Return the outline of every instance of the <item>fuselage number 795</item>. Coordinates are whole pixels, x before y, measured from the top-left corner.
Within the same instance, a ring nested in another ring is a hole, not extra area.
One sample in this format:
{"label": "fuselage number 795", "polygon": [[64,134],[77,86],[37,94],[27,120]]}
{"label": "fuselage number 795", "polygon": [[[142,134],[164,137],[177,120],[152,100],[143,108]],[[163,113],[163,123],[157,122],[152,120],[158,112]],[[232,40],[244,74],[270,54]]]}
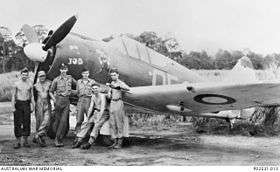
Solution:
{"label": "fuselage number 795", "polygon": [[71,65],[82,65],[83,63],[83,59],[81,58],[69,58],[69,60],[68,64]]}

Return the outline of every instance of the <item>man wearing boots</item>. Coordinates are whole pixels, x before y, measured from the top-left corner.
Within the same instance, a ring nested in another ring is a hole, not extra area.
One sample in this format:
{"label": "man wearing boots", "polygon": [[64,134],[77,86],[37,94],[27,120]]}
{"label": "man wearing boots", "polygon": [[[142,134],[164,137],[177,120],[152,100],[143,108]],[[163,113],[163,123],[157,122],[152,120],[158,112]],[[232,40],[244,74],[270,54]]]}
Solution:
{"label": "man wearing boots", "polygon": [[14,146],[15,150],[21,147],[21,138],[22,136],[24,140],[23,145],[25,147],[30,147],[29,143],[28,142],[28,137],[30,134],[30,129],[31,113],[34,109],[35,103],[33,93],[33,87],[31,81],[28,80],[29,76],[29,72],[27,68],[24,68],[21,72],[21,77],[19,81],[15,82],[12,94],[12,108],[14,112],[14,133],[17,141],[16,142]]}
{"label": "man wearing boots", "polygon": [[83,149],[89,149],[94,143],[98,135],[100,130],[105,122],[109,120],[109,104],[107,103],[106,96],[105,94],[100,93],[100,85],[98,84],[94,84],[92,88],[93,92],[93,94],[91,98],[90,106],[88,110],[89,117],[86,123],[77,135],[78,140],[73,146],[73,148],[79,148],[85,138],[89,135],[90,135],[90,137],[89,141],[85,144],[80,147]]}
{"label": "man wearing boots", "polygon": [[36,132],[34,136],[33,142],[38,143],[41,147],[45,147],[46,145],[44,138],[48,129],[49,125],[51,109],[50,98],[49,90],[52,83],[48,80],[46,80],[46,74],[43,70],[38,72],[39,81],[34,85],[35,89],[37,92],[37,99],[35,108],[36,128]]}
{"label": "man wearing boots", "polygon": [[76,119],[77,121],[75,129],[76,133],[78,133],[84,120],[84,115],[88,116],[88,114],[87,113],[90,105],[92,93],[92,87],[95,82],[94,80],[89,78],[89,70],[85,68],[84,68],[82,72],[82,78],[77,81],[77,86],[76,88],[78,97],[77,110],[77,114]]}
{"label": "man wearing boots", "polygon": [[117,70],[118,69],[112,69],[110,72],[110,77],[111,75],[112,82],[107,84],[111,88],[108,93],[108,97],[109,96],[111,100],[110,107],[110,122],[111,136],[114,141],[114,144],[109,147],[116,149],[118,149],[122,147],[123,138],[128,136],[128,118],[125,113],[124,108],[124,104],[122,100],[123,95],[124,91],[128,91],[129,90],[129,86],[127,86],[124,82],[119,79],[119,74]]}
{"label": "man wearing boots", "polygon": [[[53,80],[50,90],[51,98],[52,96],[55,106],[54,113],[55,119],[54,123],[53,128],[56,134],[55,141],[55,146],[58,147],[63,147],[64,145],[62,141],[63,137],[66,135],[67,129],[68,124],[69,126],[69,121],[70,103],[69,96],[71,95],[72,91],[71,87],[76,84],[76,81],[69,75],[67,75],[68,68],[65,64],[61,64],[60,70],[61,74]],[[56,96],[53,95],[55,94]]]}

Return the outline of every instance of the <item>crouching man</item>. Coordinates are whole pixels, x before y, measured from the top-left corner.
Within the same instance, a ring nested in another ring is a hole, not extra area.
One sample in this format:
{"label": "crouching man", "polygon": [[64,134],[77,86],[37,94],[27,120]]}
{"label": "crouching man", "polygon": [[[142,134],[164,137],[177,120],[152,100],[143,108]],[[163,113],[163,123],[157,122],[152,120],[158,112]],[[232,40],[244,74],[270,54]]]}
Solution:
{"label": "crouching man", "polygon": [[[77,141],[73,146],[73,148],[77,148],[80,147],[80,145],[82,149],[89,149],[95,142],[100,130],[105,122],[109,120],[109,110],[108,108],[109,104],[107,103],[106,96],[105,94],[100,93],[100,85],[98,84],[94,84],[92,88],[93,90],[93,94],[91,98],[91,101],[90,106],[88,112],[88,118],[86,123],[77,134]],[[83,140],[89,135],[90,135],[90,137],[89,141],[81,146],[82,143],[83,143]]]}
{"label": "crouching man", "polygon": [[46,135],[49,125],[51,109],[50,98],[49,89],[50,91],[51,82],[48,80],[46,80],[46,73],[43,71],[39,71],[38,74],[39,80],[34,86],[34,87],[37,92],[37,99],[35,108],[36,128],[36,132],[33,139],[33,142],[38,143],[41,147],[45,147],[46,145],[44,138]]}
{"label": "crouching man", "polygon": [[33,91],[33,87],[32,82],[28,80],[29,76],[29,72],[27,68],[24,68],[21,72],[21,78],[19,81],[15,82],[12,94],[12,106],[14,113],[14,133],[17,141],[16,142],[14,146],[15,150],[21,147],[21,138],[22,136],[24,140],[23,145],[25,147],[30,147],[30,145],[28,142],[28,136],[30,135],[30,131],[31,113],[34,109],[35,102],[34,100]]}

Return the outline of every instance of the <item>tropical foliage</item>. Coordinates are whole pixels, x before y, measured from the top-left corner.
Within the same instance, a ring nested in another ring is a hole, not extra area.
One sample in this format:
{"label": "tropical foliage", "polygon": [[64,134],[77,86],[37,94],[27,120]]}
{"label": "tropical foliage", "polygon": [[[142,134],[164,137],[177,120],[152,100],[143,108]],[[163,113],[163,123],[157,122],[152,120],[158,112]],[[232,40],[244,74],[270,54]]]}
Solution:
{"label": "tropical foliage", "polygon": [[[266,55],[258,54],[247,49],[245,53],[239,50],[231,51],[219,49],[214,55],[209,55],[205,50],[197,51],[188,51],[183,49],[180,45],[176,38],[170,34],[166,36],[160,36],[156,33],[151,31],[145,31],[139,35],[123,34],[142,43],[160,53],[170,58],[191,69],[231,69],[236,63],[238,59],[246,55],[252,60],[253,65],[255,69],[264,69],[272,64],[278,66],[280,63],[280,54],[275,54],[277,53]],[[23,52],[23,47],[29,43],[21,30],[14,35],[12,33],[9,28],[2,26],[0,28],[0,73],[4,73],[21,69],[24,67],[28,67],[32,70],[34,67],[34,63],[27,58]],[[34,25],[33,27],[38,35],[40,42],[44,39],[47,33],[48,29],[43,25]],[[103,41],[107,42],[115,38],[112,36],[103,39]]]}

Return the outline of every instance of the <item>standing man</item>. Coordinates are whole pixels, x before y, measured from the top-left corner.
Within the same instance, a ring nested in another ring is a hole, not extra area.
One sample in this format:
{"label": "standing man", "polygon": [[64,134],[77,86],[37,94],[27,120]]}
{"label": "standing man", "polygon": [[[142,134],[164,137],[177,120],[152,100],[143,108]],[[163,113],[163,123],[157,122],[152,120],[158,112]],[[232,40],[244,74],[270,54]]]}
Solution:
{"label": "standing man", "polygon": [[90,135],[90,139],[89,140],[86,144],[82,145],[82,149],[89,149],[91,146],[95,141],[98,135],[100,130],[105,122],[109,120],[109,105],[107,102],[106,95],[101,93],[100,92],[100,85],[98,84],[94,84],[92,88],[93,90],[93,94],[91,98],[90,106],[88,110],[88,114],[89,116],[86,125],[81,129],[79,133],[77,133],[78,140],[74,146],[73,144],[73,148],[77,148],[81,145],[83,140],[89,135]]}
{"label": "standing man", "polygon": [[34,85],[35,89],[37,92],[37,99],[35,108],[36,126],[36,132],[33,141],[38,144],[42,147],[46,147],[46,143],[44,139],[44,136],[46,136],[47,130],[49,126],[50,116],[51,111],[50,96],[49,92],[51,84],[50,80],[46,80],[46,74],[43,70],[38,72],[39,81]]}
{"label": "standing man", "polygon": [[123,81],[119,80],[119,74],[117,70],[113,68],[110,72],[110,74],[112,81],[109,85],[109,83],[105,84],[111,87],[109,91],[108,95],[111,99],[110,108],[110,122],[111,136],[113,140],[114,138],[114,143],[111,147],[117,149],[118,149],[122,147],[123,137],[128,137],[128,118],[125,113],[124,108],[124,104],[122,100],[124,90],[125,91],[129,91],[129,86],[126,85]]}
{"label": "standing man", "polygon": [[62,64],[60,68],[60,72],[61,72],[60,76],[56,77],[53,81],[52,86],[51,84],[50,94],[54,102],[55,106],[54,113],[55,119],[54,123],[53,128],[56,134],[55,141],[55,146],[58,147],[63,147],[64,145],[62,141],[63,137],[65,136],[67,131],[67,127],[69,124],[69,120],[70,102],[69,97],[72,91],[71,87],[72,87],[73,84],[76,84],[76,81],[69,75],[67,75],[68,67],[64,64]]}
{"label": "standing man", "polygon": [[29,76],[29,72],[27,68],[24,68],[21,72],[21,78],[19,81],[15,82],[14,87],[12,93],[12,108],[14,112],[14,133],[17,141],[16,142],[14,146],[15,150],[21,147],[21,137],[23,136],[24,141],[23,144],[24,147],[30,147],[29,143],[28,142],[28,137],[30,134],[30,129],[31,113],[34,109],[35,103],[33,93],[33,88],[32,83],[28,80]]}
{"label": "standing man", "polygon": [[78,97],[77,109],[77,113],[76,120],[77,121],[75,129],[76,133],[77,134],[81,128],[81,126],[84,120],[84,116],[86,113],[86,117],[88,115],[87,113],[90,105],[92,93],[92,87],[95,82],[94,80],[89,78],[89,70],[85,68],[84,68],[82,72],[82,78],[78,80],[76,88]]}

